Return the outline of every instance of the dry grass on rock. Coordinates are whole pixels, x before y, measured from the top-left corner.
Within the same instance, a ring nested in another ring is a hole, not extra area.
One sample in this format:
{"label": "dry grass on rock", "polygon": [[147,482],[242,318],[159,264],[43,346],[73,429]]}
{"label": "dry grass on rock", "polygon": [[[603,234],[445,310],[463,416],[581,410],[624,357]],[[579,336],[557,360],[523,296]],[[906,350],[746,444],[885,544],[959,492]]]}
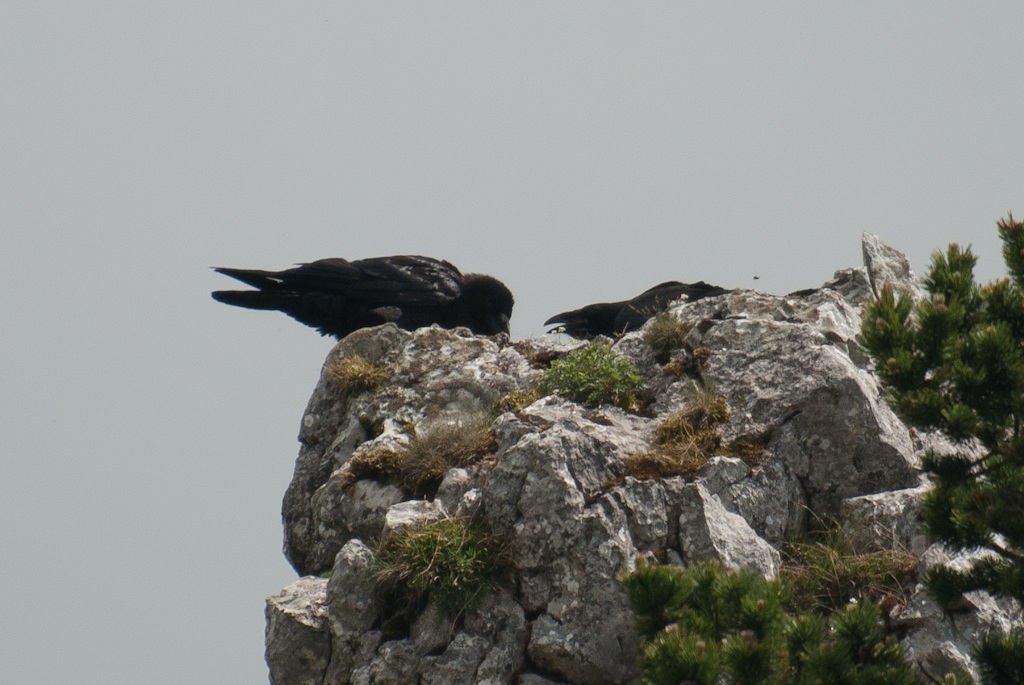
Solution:
{"label": "dry grass on rock", "polygon": [[433,499],[444,477],[451,468],[471,466],[480,463],[495,453],[497,446],[495,431],[485,420],[473,418],[462,422],[437,425],[422,434],[413,431],[409,447],[403,450],[384,449],[356,453],[349,462],[347,469],[352,481],[362,478],[370,478],[400,486],[412,497]]}
{"label": "dry grass on rock", "polygon": [[661,312],[655,316],[649,327],[644,339],[656,355],[666,355],[674,350],[684,347],[686,343],[685,339],[690,330],[689,326],[678,321],[666,312]]}
{"label": "dry grass on rock", "polygon": [[695,390],[693,397],[682,410],[663,421],[656,427],[655,436],[656,449],[627,457],[624,461],[627,467],[626,475],[639,479],[658,479],[680,475],[692,481],[707,460],[714,456],[723,439],[718,425],[728,420],[729,412],[725,399],[705,387]]}
{"label": "dry grass on rock", "polygon": [[326,372],[328,380],[342,394],[347,397],[352,397],[368,391],[375,390],[390,377],[382,364],[370,362],[357,355],[338,358],[327,367]]}
{"label": "dry grass on rock", "polygon": [[402,486],[415,497],[433,498],[445,475],[451,468],[473,466],[494,454],[497,449],[496,433],[487,421],[481,418],[457,423],[439,425],[422,435],[415,434],[405,457]]}
{"label": "dry grass on rock", "polygon": [[783,564],[780,577],[790,583],[795,604],[807,610],[829,613],[847,606],[851,600],[868,601],[878,604],[889,604],[890,610],[895,604],[906,605],[907,589],[917,582],[916,571],[918,556],[906,550],[897,550],[857,553],[850,547],[837,523],[829,522],[825,530],[811,535],[807,540],[791,542],[783,548]]}

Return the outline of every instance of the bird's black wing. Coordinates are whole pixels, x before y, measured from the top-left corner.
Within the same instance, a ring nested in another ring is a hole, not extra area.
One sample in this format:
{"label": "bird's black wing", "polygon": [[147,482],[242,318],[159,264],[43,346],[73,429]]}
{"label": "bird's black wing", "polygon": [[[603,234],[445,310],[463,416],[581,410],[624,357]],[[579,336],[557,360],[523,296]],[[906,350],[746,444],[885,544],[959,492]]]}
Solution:
{"label": "bird's black wing", "polygon": [[615,321],[618,314],[627,301],[607,303],[595,303],[579,309],[560,313],[548,319],[544,325],[560,324],[548,332],[561,332],[577,338],[587,338],[599,335],[613,336],[616,332]]}
{"label": "bird's black wing", "polygon": [[346,286],[346,295],[352,300],[368,306],[425,306],[446,304],[459,297],[461,291],[462,275],[458,269],[449,262],[428,257],[411,255],[361,259],[350,264],[359,271],[360,277]]}
{"label": "bird's black wing", "polygon": [[691,284],[682,283],[677,281],[667,281],[650,288],[626,303],[615,318],[614,327],[619,334],[641,328],[647,320],[664,310],[674,301],[685,296],[691,302],[726,293],[727,289],[708,284],[702,281]]}
{"label": "bird's black wing", "polygon": [[218,291],[213,293],[214,299],[229,304],[253,309],[278,310],[326,335],[342,338],[357,329],[392,322],[409,329],[433,323],[446,324],[450,303],[460,295],[461,275],[457,268],[445,261],[419,256],[393,256],[351,261],[340,258],[322,259],[279,272],[223,268],[215,270],[259,289],[250,291]]}
{"label": "bird's black wing", "polygon": [[620,310],[615,319],[614,328],[620,334],[640,328],[647,320],[666,308],[668,304],[677,299],[683,294],[686,285],[677,281],[671,281],[658,284],[629,300]]}
{"label": "bird's black wing", "polygon": [[584,338],[598,335],[617,336],[639,328],[650,318],[667,308],[670,303],[685,295],[691,301],[729,292],[728,290],[702,282],[687,284],[676,281],[669,281],[658,284],[629,300],[609,303],[595,303],[579,309],[562,313],[548,319],[544,325],[561,324],[548,332],[562,332],[577,338]]}

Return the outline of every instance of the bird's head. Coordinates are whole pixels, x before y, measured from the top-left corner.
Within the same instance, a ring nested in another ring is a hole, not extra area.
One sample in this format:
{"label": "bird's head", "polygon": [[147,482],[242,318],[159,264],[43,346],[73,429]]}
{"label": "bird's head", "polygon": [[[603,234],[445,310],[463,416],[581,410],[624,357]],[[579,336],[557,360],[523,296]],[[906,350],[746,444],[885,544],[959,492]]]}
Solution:
{"label": "bird's head", "polygon": [[477,335],[495,335],[501,333],[510,334],[509,323],[515,301],[510,290],[499,280],[491,276],[480,274],[466,274],[463,278],[456,307],[457,311],[455,325],[466,326]]}

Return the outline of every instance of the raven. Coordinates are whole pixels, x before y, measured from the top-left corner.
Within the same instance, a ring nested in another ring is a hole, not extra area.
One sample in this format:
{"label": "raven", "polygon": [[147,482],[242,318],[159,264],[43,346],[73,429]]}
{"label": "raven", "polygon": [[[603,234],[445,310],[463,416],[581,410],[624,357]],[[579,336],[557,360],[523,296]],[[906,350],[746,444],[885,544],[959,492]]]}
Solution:
{"label": "raven", "polygon": [[392,322],[408,331],[435,323],[446,328],[464,326],[479,335],[507,334],[514,301],[511,291],[500,281],[484,274],[463,274],[449,262],[422,256],[401,255],[350,261],[340,258],[322,259],[277,272],[249,269],[213,268],[259,290],[214,291],[211,296],[219,302],[252,309],[278,310],[326,335],[340,339],[358,329]]}
{"label": "raven", "polygon": [[544,325],[561,324],[548,332],[560,332],[579,338],[601,335],[612,337],[640,328],[650,317],[663,310],[673,301],[685,295],[689,302],[726,293],[730,290],[702,282],[687,284],[676,281],[668,281],[652,287],[632,299],[618,302],[592,304],[577,310],[565,312],[554,316],[546,321]]}

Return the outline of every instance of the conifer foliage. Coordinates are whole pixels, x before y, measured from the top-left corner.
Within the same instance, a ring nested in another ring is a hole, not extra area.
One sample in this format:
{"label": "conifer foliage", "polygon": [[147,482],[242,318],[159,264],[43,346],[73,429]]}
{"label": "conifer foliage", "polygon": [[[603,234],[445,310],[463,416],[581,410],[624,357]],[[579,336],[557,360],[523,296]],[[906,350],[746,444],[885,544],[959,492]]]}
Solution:
{"label": "conifer foliage", "polygon": [[620,578],[637,620],[637,629],[645,640],[642,664],[644,682],[653,685],[715,685],[722,683],[741,685],[909,685],[921,682],[893,637],[885,635],[879,625],[879,611],[869,602],[858,602],[827,617],[787,611],[788,595],[784,585],[749,571],[724,570],[715,560],[685,568],[640,565],[635,572]]}
{"label": "conifer foliage", "polygon": [[[963,447],[958,454],[942,456],[928,454],[921,465],[924,472],[934,475],[935,486],[925,497],[925,522],[928,535],[954,549],[982,549],[988,552],[964,572],[936,565],[922,578],[931,594],[948,609],[954,606],[964,592],[981,589],[1024,602],[1024,435],[1021,430],[1021,417],[1024,412],[1024,224],[1009,215],[997,223],[1009,277],[983,286],[974,283],[973,270],[977,260],[970,250],[951,243],[945,253],[935,252],[923,283],[930,296],[915,306],[906,293],[897,298],[887,286],[867,309],[859,340],[873,358],[877,373],[891,389],[893,407],[913,427],[940,430]],[[1024,683],[1024,633],[1014,632],[1006,636],[990,636],[975,649],[986,682]],[[982,447],[982,456],[972,458],[971,444]]]}

